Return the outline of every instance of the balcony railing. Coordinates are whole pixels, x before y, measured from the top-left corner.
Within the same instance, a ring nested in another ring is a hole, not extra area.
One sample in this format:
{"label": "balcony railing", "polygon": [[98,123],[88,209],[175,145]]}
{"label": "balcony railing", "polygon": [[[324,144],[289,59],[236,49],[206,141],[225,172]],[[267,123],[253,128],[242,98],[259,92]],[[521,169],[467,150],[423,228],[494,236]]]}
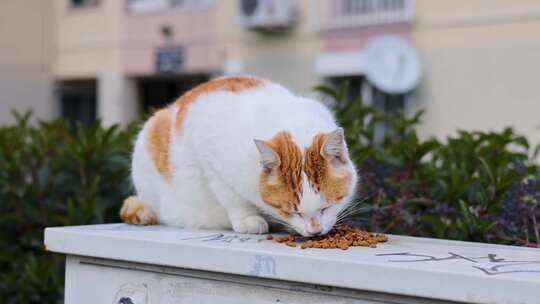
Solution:
{"label": "balcony railing", "polygon": [[323,30],[363,26],[408,22],[412,21],[414,16],[414,0],[315,0],[311,2],[313,9],[312,14],[314,25],[317,30]]}

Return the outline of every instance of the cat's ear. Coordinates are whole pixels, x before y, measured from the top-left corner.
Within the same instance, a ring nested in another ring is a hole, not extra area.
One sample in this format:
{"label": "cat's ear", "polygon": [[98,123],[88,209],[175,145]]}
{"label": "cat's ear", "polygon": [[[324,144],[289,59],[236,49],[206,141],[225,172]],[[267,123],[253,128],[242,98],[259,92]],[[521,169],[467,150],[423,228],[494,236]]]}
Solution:
{"label": "cat's ear", "polygon": [[271,172],[280,165],[281,161],[278,155],[272,148],[269,144],[262,140],[254,139],[255,144],[260,154],[260,162],[264,168],[267,172]]}
{"label": "cat's ear", "polygon": [[323,144],[320,152],[323,157],[331,162],[338,161],[342,163],[346,163],[347,153],[348,155],[344,134],[344,130],[341,128],[339,128],[327,134],[326,139]]}

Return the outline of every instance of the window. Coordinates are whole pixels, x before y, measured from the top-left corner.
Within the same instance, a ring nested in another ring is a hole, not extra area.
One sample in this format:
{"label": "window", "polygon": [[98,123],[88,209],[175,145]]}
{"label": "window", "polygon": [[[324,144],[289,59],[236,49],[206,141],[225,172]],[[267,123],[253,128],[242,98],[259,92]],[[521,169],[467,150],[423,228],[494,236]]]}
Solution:
{"label": "window", "polygon": [[[406,106],[407,94],[389,94],[378,89],[372,85],[362,76],[351,76],[347,77],[337,77],[331,79],[331,83],[338,86],[345,82],[348,84],[345,99],[349,102],[360,102],[371,106],[381,113],[396,113],[406,111]],[[379,142],[383,139],[388,127],[387,121],[377,125],[375,131],[375,141]]]}
{"label": "window", "polygon": [[404,0],[341,0],[342,11],[343,15],[347,16],[362,15],[367,15],[377,13],[377,12],[382,13],[397,11],[401,11],[405,9],[405,4]]}
{"label": "window", "polygon": [[401,112],[405,110],[405,94],[390,94],[382,91],[372,86],[370,86],[372,98],[372,104],[375,108],[381,112],[386,113],[397,113]]}
{"label": "window", "polygon": [[75,132],[78,123],[89,124],[95,121],[96,117],[97,104],[96,97],[96,80],[78,80],[76,81],[64,81],[59,83],[59,97],[61,116],[68,121],[71,131]]}
{"label": "window", "polygon": [[199,84],[204,82],[209,79],[208,75],[189,75],[191,76],[175,77],[160,77],[142,78],[138,80],[138,86],[141,103],[141,107],[144,113],[150,113],[154,110],[162,107],[173,102],[182,94]]}
{"label": "window", "polygon": [[405,9],[405,4],[404,0],[382,0],[381,5],[381,9],[384,11],[400,11]]}
{"label": "window", "polygon": [[171,7],[186,8],[204,8],[209,7],[213,0],[128,0],[127,5],[129,11],[134,12],[145,12],[166,9]]}
{"label": "window", "polygon": [[[388,114],[394,113],[395,114],[406,111],[406,94],[391,94],[380,90],[366,81],[363,85],[362,92],[363,102],[369,104],[377,110],[378,112]],[[375,130],[375,142],[380,143],[384,138],[389,127],[389,123],[387,120],[376,125]]]}
{"label": "window", "polygon": [[163,9],[165,9],[168,5],[169,0],[128,0],[127,4],[129,11],[136,12],[145,12],[158,10]]}
{"label": "window", "polygon": [[97,6],[98,4],[98,0],[70,0],[70,3],[71,7],[76,8],[84,7]]}
{"label": "window", "polygon": [[403,22],[411,22],[414,17],[414,0],[317,0],[312,11],[313,19],[318,25],[321,30],[361,26],[366,26],[382,24],[387,24]]}
{"label": "window", "polygon": [[178,7],[189,8],[202,8],[210,6],[210,5],[212,1],[210,0],[172,0],[172,6]]}

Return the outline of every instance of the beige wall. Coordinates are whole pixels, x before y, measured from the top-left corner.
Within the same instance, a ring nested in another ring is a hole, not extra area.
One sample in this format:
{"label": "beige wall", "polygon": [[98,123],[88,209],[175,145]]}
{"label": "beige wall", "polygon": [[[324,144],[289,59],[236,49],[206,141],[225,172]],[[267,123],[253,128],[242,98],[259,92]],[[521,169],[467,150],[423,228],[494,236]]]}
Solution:
{"label": "beige wall", "polygon": [[[100,6],[70,10],[67,0],[55,0],[54,4],[55,57],[53,69],[56,80],[98,78],[98,114],[107,123],[129,121],[137,113],[136,89],[130,76],[147,76],[153,73],[152,55],[156,47],[164,43],[159,28],[164,24],[172,25],[174,32],[174,44],[188,44],[187,54],[192,60],[187,64],[188,72],[210,72],[219,75],[226,59],[241,59],[242,68],[241,74],[251,74],[275,80],[284,84],[300,94],[312,94],[312,87],[322,81],[314,71],[315,58],[323,50],[323,43],[319,33],[312,31],[309,21],[309,0],[299,0],[299,18],[296,26],[286,34],[270,36],[244,29],[237,22],[237,1],[214,1],[208,10],[189,10],[175,9],[150,13],[126,14],[124,0],[112,1],[100,1]],[[123,113],[128,109],[131,113]]]}
{"label": "beige wall", "polygon": [[68,0],[54,0],[54,19],[53,28],[56,40],[54,47],[55,52],[54,73],[57,78],[93,78],[100,73],[119,70],[121,66],[121,54],[122,46],[121,42],[123,26],[123,1],[118,0],[110,1],[99,1],[99,5],[92,7],[71,8]]}
{"label": "beige wall", "polygon": [[50,63],[51,55],[51,18],[50,1],[46,0],[41,1],[27,0],[1,0],[0,5],[0,124],[13,123],[13,118],[10,112],[11,108],[23,111],[33,108],[34,118],[50,118],[56,113],[52,101],[52,80]]}
{"label": "beige wall", "polygon": [[[212,48],[194,49],[201,67],[208,63],[206,69],[219,71],[227,60],[239,59],[242,67],[241,73],[266,77],[282,83],[301,94],[312,94],[312,86],[322,82],[314,70],[315,58],[326,50],[322,35],[311,28],[309,0],[298,0],[299,14],[297,24],[286,34],[270,36],[244,29],[237,22],[237,1],[214,1],[213,6],[205,16],[196,18],[199,23],[174,20],[175,14],[143,17],[142,23],[132,24],[126,18],[124,0],[102,0],[97,7],[70,9],[67,0],[1,0],[0,5],[0,122],[9,121],[8,108],[33,108],[38,117],[52,117],[58,112],[53,97],[53,81],[94,78],[98,80],[98,114],[108,123],[129,121],[137,112],[135,86],[125,71],[135,72],[139,68],[128,63],[139,57],[132,50],[145,43],[155,44],[156,32],[161,22],[172,22],[178,26],[190,26],[194,31],[183,32],[178,38],[189,43],[193,37],[203,37],[202,43],[214,44]],[[540,68],[540,0],[508,0],[417,0],[417,12],[414,26],[413,43],[418,49],[423,67],[424,77],[416,93],[415,108],[427,110],[420,132],[425,136],[431,135],[444,136],[458,129],[499,129],[510,124],[540,142],[538,111],[539,107],[538,72]],[[126,26],[143,26],[134,31],[127,31]],[[139,37],[137,32],[145,32],[153,35]],[[148,24],[153,25],[149,31],[143,28]],[[205,23],[205,19],[215,21]]]}
{"label": "beige wall", "polygon": [[76,79],[97,79],[97,110],[98,116],[106,126],[115,123],[125,124],[136,117],[138,111],[133,81],[123,74],[123,45],[125,5],[123,0],[101,0],[97,6],[74,8],[69,6],[69,0],[54,0],[54,18],[53,29],[55,36],[53,73],[56,81]]}
{"label": "beige wall", "polygon": [[418,47],[424,70],[424,77],[417,94],[416,108],[423,108],[427,110],[421,131],[424,136],[435,135],[442,137],[455,132],[456,129],[501,129],[506,126],[515,126],[517,130],[526,133],[533,142],[540,142],[540,89],[538,78],[540,67],[540,1],[529,0],[509,1],[502,0],[448,1],[418,0],[417,19],[415,27],[414,44]]}
{"label": "beige wall", "polygon": [[323,43],[320,35],[312,30],[309,18],[309,0],[298,0],[298,17],[297,24],[285,34],[271,35],[251,31],[241,27],[236,21],[237,13],[236,0],[232,6],[231,1],[215,1],[217,16],[218,39],[222,49],[220,58],[222,62],[227,59],[240,59],[243,67],[243,73],[264,77],[280,82],[299,94],[313,94],[312,87],[322,81],[315,73],[314,64],[316,56],[320,54],[323,49]]}
{"label": "beige wall", "polygon": [[[182,73],[214,72],[219,68],[217,64],[217,54],[215,46],[215,11],[212,6],[208,8],[170,8],[156,12],[136,13],[127,13],[125,20],[125,30],[123,39],[124,49],[124,63],[123,70],[130,75],[141,76],[147,76],[155,74],[154,54],[157,48],[169,45],[185,47],[185,61]],[[171,41],[167,41],[162,33],[162,26],[169,26],[172,31]]]}

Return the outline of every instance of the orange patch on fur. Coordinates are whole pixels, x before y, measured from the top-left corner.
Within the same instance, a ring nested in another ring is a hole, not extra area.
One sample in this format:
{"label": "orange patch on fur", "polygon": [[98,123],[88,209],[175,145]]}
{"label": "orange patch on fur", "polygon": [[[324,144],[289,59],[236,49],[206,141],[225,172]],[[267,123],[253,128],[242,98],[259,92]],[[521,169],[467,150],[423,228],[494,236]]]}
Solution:
{"label": "orange patch on fur", "polygon": [[153,162],[159,172],[166,180],[170,180],[172,176],[170,161],[170,147],[171,121],[172,117],[170,108],[165,108],[158,111],[150,118],[149,122],[150,126],[146,136],[146,147]]}
{"label": "orange patch on fur", "polygon": [[336,170],[332,168],[330,162],[323,156],[321,151],[327,137],[325,133],[321,133],[314,137],[311,147],[306,148],[304,155],[304,170],[308,178],[310,184],[313,189],[321,194],[324,198],[330,202],[337,202],[347,195],[351,186],[351,174],[348,172],[336,172]]}
{"label": "orange patch on fur", "polygon": [[195,101],[201,94],[218,91],[229,91],[235,93],[252,88],[262,86],[263,82],[257,78],[249,77],[227,77],[209,81],[199,85],[184,94],[175,102],[175,106],[178,107],[178,111],[176,115],[176,121],[175,126],[178,133],[181,131],[185,117],[189,104]]}
{"label": "orange patch on fur", "polygon": [[260,178],[259,185],[260,194],[263,201],[277,209],[285,216],[289,216],[292,212],[296,211],[302,192],[302,155],[301,151],[293,141],[290,133],[284,131],[278,133],[267,143],[278,155],[280,159],[280,166],[273,172],[267,172],[263,171]]}
{"label": "orange patch on fur", "polygon": [[140,224],[149,225],[156,224],[157,220],[154,212],[147,207],[144,203],[135,196],[131,196],[126,199],[120,211],[120,217],[124,223],[133,224]]}

